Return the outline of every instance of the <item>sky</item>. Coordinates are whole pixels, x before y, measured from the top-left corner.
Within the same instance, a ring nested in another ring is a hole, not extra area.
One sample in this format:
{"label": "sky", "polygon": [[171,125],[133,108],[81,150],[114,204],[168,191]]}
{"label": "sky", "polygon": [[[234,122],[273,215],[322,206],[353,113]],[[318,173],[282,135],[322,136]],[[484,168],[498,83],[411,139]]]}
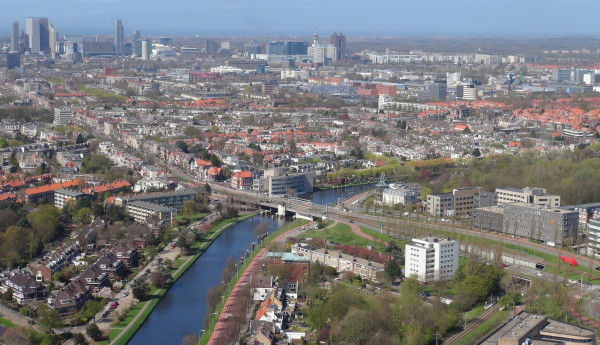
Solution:
{"label": "sky", "polygon": [[112,34],[114,19],[122,19],[127,36],[136,28],[144,35],[254,36],[268,35],[279,36],[307,36],[316,31],[321,35],[328,35],[337,30],[349,36],[371,35],[382,36],[541,36],[600,36],[600,25],[595,24],[594,15],[586,15],[600,12],[600,1],[596,0],[350,0],[304,0],[298,1],[280,0],[179,0],[0,0],[0,35],[8,35],[10,22],[19,21],[23,31],[25,24],[25,18],[34,16],[47,17],[55,24],[61,34]]}

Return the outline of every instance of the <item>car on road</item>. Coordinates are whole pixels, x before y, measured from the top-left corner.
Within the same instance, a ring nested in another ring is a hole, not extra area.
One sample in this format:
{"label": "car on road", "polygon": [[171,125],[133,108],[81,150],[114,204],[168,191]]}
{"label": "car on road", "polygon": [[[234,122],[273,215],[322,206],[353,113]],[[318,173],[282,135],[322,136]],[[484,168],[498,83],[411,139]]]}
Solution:
{"label": "car on road", "polygon": [[349,223],[354,223],[354,221],[352,220],[350,220]]}
{"label": "car on road", "polygon": [[110,309],[116,309],[118,306],[118,302],[113,302],[112,304],[111,302]]}
{"label": "car on road", "polygon": [[148,274],[152,273],[151,272],[150,269],[146,269],[145,273]]}
{"label": "car on road", "polygon": [[423,296],[426,297],[430,297],[431,295],[431,294],[427,292],[423,292]]}
{"label": "car on road", "polygon": [[123,295],[125,297],[127,297],[129,294],[129,292],[124,292]]}

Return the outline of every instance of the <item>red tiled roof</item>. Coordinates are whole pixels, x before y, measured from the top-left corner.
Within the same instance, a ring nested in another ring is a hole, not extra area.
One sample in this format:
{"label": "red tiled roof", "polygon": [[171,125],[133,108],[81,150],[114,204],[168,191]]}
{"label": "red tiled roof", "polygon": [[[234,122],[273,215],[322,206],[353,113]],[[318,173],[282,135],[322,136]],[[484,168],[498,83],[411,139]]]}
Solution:
{"label": "red tiled roof", "polygon": [[73,180],[67,181],[60,183],[51,184],[33,188],[29,188],[25,190],[25,194],[30,195],[42,193],[57,190],[63,188],[69,188],[77,186],[81,183],[85,183],[85,180],[79,179],[75,179]]}

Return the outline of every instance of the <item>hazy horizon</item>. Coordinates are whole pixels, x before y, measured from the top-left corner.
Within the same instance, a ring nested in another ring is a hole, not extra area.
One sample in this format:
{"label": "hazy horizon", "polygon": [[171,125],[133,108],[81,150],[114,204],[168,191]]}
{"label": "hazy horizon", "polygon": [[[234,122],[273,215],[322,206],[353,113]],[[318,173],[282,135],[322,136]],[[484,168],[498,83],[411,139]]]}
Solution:
{"label": "hazy horizon", "polygon": [[512,0],[491,3],[478,0],[457,0],[450,2],[439,0],[407,0],[370,2],[351,0],[344,2],[332,0],[328,1],[306,0],[300,4],[273,0],[264,0],[260,2],[194,3],[182,0],[172,0],[168,2],[153,0],[39,0],[4,0],[0,14],[0,35],[8,35],[10,22],[18,21],[24,31],[25,18],[34,16],[47,17],[55,24],[61,34],[112,35],[114,19],[122,19],[125,26],[125,34],[130,35],[133,30],[140,30],[142,35],[155,36],[163,35],[184,36],[309,36],[316,31],[321,36],[327,36],[334,31],[340,31],[349,36],[559,36],[578,36],[589,37],[600,36],[600,29],[581,19],[581,10],[592,13],[600,9],[600,1],[580,0],[577,7],[572,2],[557,0],[532,0],[528,1]]}

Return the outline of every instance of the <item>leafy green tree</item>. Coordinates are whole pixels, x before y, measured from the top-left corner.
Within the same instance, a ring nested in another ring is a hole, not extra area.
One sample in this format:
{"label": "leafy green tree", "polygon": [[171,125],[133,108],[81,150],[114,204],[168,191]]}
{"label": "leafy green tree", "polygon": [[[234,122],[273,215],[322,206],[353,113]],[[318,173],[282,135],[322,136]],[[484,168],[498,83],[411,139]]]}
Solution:
{"label": "leafy green tree", "polygon": [[144,300],[147,298],[150,291],[150,285],[144,277],[140,277],[136,279],[135,279],[132,285],[132,293],[135,299]]}
{"label": "leafy green tree", "polygon": [[479,148],[475,148],[473,152],[472,153],[473,156],[475,157],[479,157],[481,156],[481,152],[480,152]]}
{"label": "leafy green tree", "polygon": [[81,208],[77,213],[74,218],[75,222],[79,224],[90,224],[92,219],[92,211],[88,208]]}
{"label": "leafy green tree", "polygon": [[84,139],[82,133],[79,133],[76,138],[76,144],[79,144],[84,143],[85,140]]}
{"label": "leafy green tree", "polygon": [[394,240],[390,240],[388,244],[384,250],[384,253],[388,255],[393,258],[393,259],[398,261],[402,261],[403,257],[403,252],[401,247],[397,245],[395,241]]}
{"label": "leafy green tree", "polygon": [[40,328],[44,331],[50,331],[56,328],[61,327],[61,319],[59,313],[53,308],[49,307],[42,303],[39,306],[37,312],[38,316],[37,318],[37,322]]}
{"label": "leafy green tree", "polygon": [[106,211],[107,218],[108,217],[111,222],[120,221],[124,220],[126,218],[126,214],[124,210],[120,207],[116,205],[109,205]]}
{"label": "leafy green tree", "polygon": [[391,260],[385,267],[385,272],[388,279],[392,281],[402,276],[402,271],[401,267],[397,262],[396,260]]}
{"label": "leafy green tree", "polygon": [[81,333],[77,333],[76,335],[75,333],[73,340],[75,344],[76,345],[89,345],[89,343],[85,336]]}
{"label": "leafy green tree", "polygon": [[86,332],[88,336],[90,336],[91,339],[95,341],[100,341],[102,338],[102,332],[99,327],[96,323],[90,323],[86,328]]}

